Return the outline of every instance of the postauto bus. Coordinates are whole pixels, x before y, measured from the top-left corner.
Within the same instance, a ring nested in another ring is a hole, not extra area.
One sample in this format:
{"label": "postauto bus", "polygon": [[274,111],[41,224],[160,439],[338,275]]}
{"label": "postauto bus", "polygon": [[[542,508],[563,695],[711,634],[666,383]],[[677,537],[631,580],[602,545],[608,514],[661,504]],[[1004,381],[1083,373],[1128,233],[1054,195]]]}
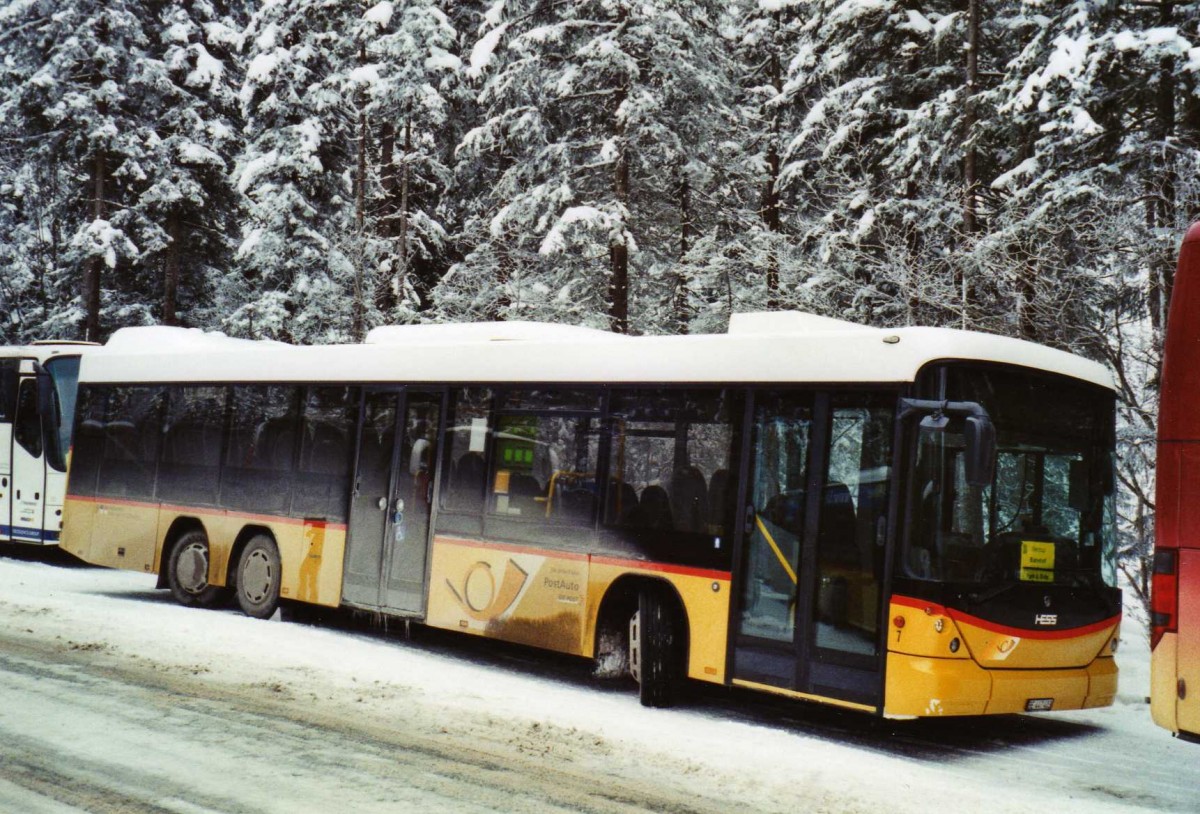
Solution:
{"label": "postauto bus", "polygon": [[63,547],[91,563],[153,573],[184,605],[211,606],[233,597],[250,616],[269,616],[281,601],[358,609],[440,628],[583,656],[635,676],[646,705],[670,705],[684,679],[747,688],[894,717],[1070,710],[1111,704],[1118,680],[1114,658],[1122,602],[1115,585],[1113,519],[1114,392],[1104,367],[1066,353],[995,335],[918,327],[881,330],[794,312],[734,315],[727,334],[632,338],[590,329],[519,322],[379,328],[360,345],[293,347],[198,336],[166,350],[162,329],[129,329],[84,359]]}

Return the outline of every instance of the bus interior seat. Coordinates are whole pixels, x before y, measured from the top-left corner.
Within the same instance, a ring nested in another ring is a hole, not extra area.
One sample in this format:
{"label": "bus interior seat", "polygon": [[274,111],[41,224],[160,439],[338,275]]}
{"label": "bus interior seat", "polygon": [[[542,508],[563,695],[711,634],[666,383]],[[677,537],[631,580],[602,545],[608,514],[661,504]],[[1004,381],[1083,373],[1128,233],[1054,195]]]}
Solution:
{"label": "bus interior seat", "polygon": [[514,473],[510,475],[509,486],[509,507],[515,509],[519,509],[521,514],[526,516],[545,511],[545,505],[535,500],[535,498],[544,496],[544,492],[537,478],[531,475],[523,473]]}
{"label": "bus interior seat", "polygon": [[805,504],[806,492],[802,489],[795,489],[782,492],[769,499],[763,509],[762,513],[772,524],[785,530],[796,537],[802,537],[804,533]]}
{"label": "bus interior seat", "polygon": [[849,488],[843,483],[831,481],[824,488],[822,494],[822,513],[818,538],[818,547],[827,561],[857,569],[861,567],[861,560],[856,531],[857,527],[855,510]]}
{"label": "bus interior seat", "polygon": [[703,473],[692,464],[676,469],[672,479],[670,497],[674,526],[677,530],[698,533],[705,530],[708,513],[707,500],[707,486]]}
{"label": "bus interior seat", "polygon": [[606,498],[605,521],[607,525],[624,525],[628,523],[631,515],[637,508],[639,504],[638,493],[632,485],[622,480],[610,479]]}
{"label": "bus interior seat", "polygon": [[334,474],[346,472],[349,455],[345,433],[333,425],[321,423],[310,425],[310,435],[308,439],[307,460],[302,461],[301,469],[315,473]]}
{"label": "bus interior seat", "polygon": [[658,485],[649,485],[642,490],[636,510],[629,515],[630,524],[644,528],[663,529],[674,529],[674,522],[672,514],[670,497],[665,489]]}
{"label": "bus interior seat", "polygon": [[594,494],[589,489],[580,487],[572,487],[561,491],[556,497],[555,514],[575,522],[582,522],[590,520],[593,516],[596,502]]}
{"label": "bus interior seat", "polygon": [[104,456],[107,461],[135,461],[141,458],[142,439],[133,423],[126,420],[115,420],[108,423],[105,428],[107,441]]}
{"label": "bus interior seat", "polygon": [[288,416],[265,420],[258,428],[259,439],[256,444],[257,456],[264,467],[276,471],[286,471],[292,468],[296,437],[296,421]]}
{"label": "bus interior seat", "polygon": [[486,466],[482,453],[472,451],[464,454],[455,461],[452,468],[451,493],[451,505],[455,508],[464,511],[477,512],[482,508]]}

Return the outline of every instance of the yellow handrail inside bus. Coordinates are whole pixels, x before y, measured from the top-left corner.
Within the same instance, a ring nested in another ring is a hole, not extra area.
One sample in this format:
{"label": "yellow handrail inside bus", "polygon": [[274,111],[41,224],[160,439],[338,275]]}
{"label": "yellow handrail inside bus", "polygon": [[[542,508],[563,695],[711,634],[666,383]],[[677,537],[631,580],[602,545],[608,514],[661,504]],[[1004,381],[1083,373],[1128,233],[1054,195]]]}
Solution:
{"label": "yellow handrail inside bus", "polygon": [[596,473],[573,472],[560,470],[554,472],[551,476],[547,489],[547,495],[543,497],[539,496],[534,498],[535,502],[544,502],[546,505],[545,515],[547,518],[551,517],[555,490],[557,486],[557,482],[560,477],[566,479],[581,479],[594,478]]}
{"label": "yellow handrail inside bus", "polygon": [[784,556],[781,550],[756,512],[755,517],[756,526],[763,535],[775,555],[793,583],[797,584],[797,575]]}

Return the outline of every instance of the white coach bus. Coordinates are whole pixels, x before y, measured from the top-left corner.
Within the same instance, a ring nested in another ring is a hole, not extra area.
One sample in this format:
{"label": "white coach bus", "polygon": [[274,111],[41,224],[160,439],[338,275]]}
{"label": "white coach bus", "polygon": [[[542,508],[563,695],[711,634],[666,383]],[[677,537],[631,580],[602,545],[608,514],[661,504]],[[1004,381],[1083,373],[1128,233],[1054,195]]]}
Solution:
{"label": "white coach bus", "polygon": [[66,459],[69,448],[81,355],[93,347],[93,343],[47,341],[25,346],[0,346],[0,543],[58,544],[66,480]]}

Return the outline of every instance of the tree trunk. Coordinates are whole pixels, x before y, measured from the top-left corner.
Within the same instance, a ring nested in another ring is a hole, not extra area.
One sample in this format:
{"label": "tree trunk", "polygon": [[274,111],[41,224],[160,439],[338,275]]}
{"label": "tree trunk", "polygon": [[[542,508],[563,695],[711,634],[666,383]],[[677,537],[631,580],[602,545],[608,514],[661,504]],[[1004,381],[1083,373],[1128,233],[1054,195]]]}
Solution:
{"label": "tree trunk", "polygon": [[177,298],[181,272],[182,236],[182,218],[177,210],[173,209],[167,216],[166,229],[169,239],[165,261],[162,321],[164,325],[175,326],[180,324],[177,314],[178,308]]}
{"label": "tree trunk", "polygon": [[[979,230],[978,209],[979,181],[977,163],[977,150],[974,140],[977,121],[976,96],[978,89],[979,71],[978,58],[980,42],[981,14],[981,0],[969,0],[968,7],[967,55],[965,81],[966,89],[966,107],[964,117],[964,135],[967,145],[963,159],[964,201],[963,214],[963,231],[968,238]],[[961,292],[962,326],[965,330],[969,326],[968,312],[970,295],[965,266],[960,262],[956,267],[956,286]]]}
{"label": "tree trunk", "polygon": [[623,216],[628,213],[630,189],[629,147],[625,139],[625,124],[615,118],[628,95],[628,85],[621,87],[616,96],[616,102],[613,113],[618,151],[614,167],[613,184],[614,197],[622,214],[620,226],[622,234],[618,237],[610,237],[610,275],[608,296],[610,307],[610,325],[613,332],[624,334],[629,332],[628,317],[629,311],[628,294],[629,282],[628,269],[629,253],[625,233],[628,228]]}
{"label": "tree trunk", "polygon": [[404,139],[400,186],[400,213],[398,248],[398,268],[394,284],[394,291],[397,303],[403,299],[404,284],[409,272],[410,253],[409,238],[409,207],[411,183],[410,178],[410,158],[412,150],[411,120],[406,120],[404,127]]}
{"label": "tree trunk", "polygon": [[[364,266],[366,261],[365,230],[367,154],[368,126],[365,95],[360,92],[358,100],[358,136],[355,188],[355,222],[356,232],[355,267],[352,312],[352,337],[354,342],[361,342],[365,337]],[[367,56],[365,44],[360,45],[359,60],[360,65],[366,63]]]}
{"label": "tree trunk", "polygon": [[969,0],[966,72],[966,108],[964,118],[964,133],[967,145],[963,161],[964,187],[964,232],[968,235],[974,234],[978,228],[978,198],[979,186],[977,170],[977,150],[973,141],[977,120],[975,95],[978,91],[979,68],[978,63],[979,38],[981,24],[980,17],[980,0]]}
{"label": "tree trunk", "polygon": [[679,174],[680,237],[680,270],[676,277],[674,296],[674,308],[677,331],[681,334],[688,334],[688,296],[687,281],[684,272],[684,261],[689,250],[694,227],[691,206],[691,194],[690,183],[686,170],[680,167]]}
{"label": "tree trunk", "polygon": [[[1173,142],[1176,132],[1176,116],[1175,97],[1176,93],[1175,58],[1169,55],[1160,58],[1159,79],[1156,104],[1156,127],[1162,150],[1161,173],[1161,191],[1159,199],[1159,225],[1169,231],[1176,225],[1176,192],[1177,184]],[[1158,260],[1160,293],[1157,298],[1160,303],[1162,324],[1165,324],[1174,281],[1176,243],[1172,242],[1160,255]],[[1165,29],[1173,24],[1174,0],[1164,0],[1160,6],[1159,24]]]}
{"label": "tree trunk", "polygon": [[[84,264],[85,270],[83,292],[85,303],[85,316],[84,337],[85,341],[100,342],[101,281],[103,260],[100,256],[93,256]],[[103,220],[105,213],[104,198],[105,192],[106,152],[102,148],[97,150],[92,162],[93,222]]]}
{"label": "tree trunk", "polygon": [[[779,150],[780,129],[781,125],[778,106],[772,106],[768,111],[764,111],[765,116],[769,116],[771,124],[766,158],[767,175],[764,181],[762,196],[761,216],[770,240],[767,258],[766,280],[767,310],[776,310],[779,306],[779,258],[777,252],[778,237],[782,230],[779,188],[781,161]],[[777,51],[772,51],[768,68],[771,87],[777,94],[782,88],[782,65]],[[777,31],[781,22],[780,12],[776,12],[774,16]]]}

